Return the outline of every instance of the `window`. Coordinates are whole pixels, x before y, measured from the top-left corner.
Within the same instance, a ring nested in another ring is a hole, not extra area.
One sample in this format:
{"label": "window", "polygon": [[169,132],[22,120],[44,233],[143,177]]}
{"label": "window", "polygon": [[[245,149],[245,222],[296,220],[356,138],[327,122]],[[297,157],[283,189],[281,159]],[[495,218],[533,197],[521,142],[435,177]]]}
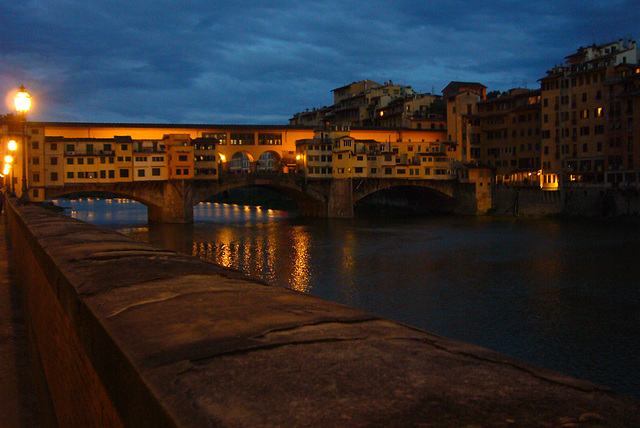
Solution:
{"label": "window", "polygon": [[74,152],[75,150],[75,145],[73,144],[67,144],[65,150],[65,151],[70,152]]}
{"label": "window", "polygon": [[178,158],[178,160],[182,162],[186,162],[187,160],[187,155],[179,155]]}
{"label": "window", "polygon": [[127,151],[128,147],[127,144],[121,144],[121,150],[123,151]]}
{"label": "window", "polygon": [[31,162],[32,162],[33,165],[39,165],[39,157],[33,157]]}
{"label": "window", "polygon": [[176,175],[180,175],[182,174],[182,170],[180,169],[176,169]]}
{"label": "window", "polygon": [[120,169],[119,171],[119,175],[121,178],[125,178],[129,177],[129,170],[127,169]]}
{"label": "window", "polygon": [[51,143],[50,147],[51,151],[56,151],[57,149],[57,144],[55,143]]}
{"label": "window", "polygon": [[189,175],[189,169],[183,169],[183,175]]}
{"label": "window", "polygon": [[74,177],[74,172],[67,172],[67,179],[73,179]]}
{"label": "window", "polygon": [[124,157],[120,156],[118,157],[117,158],[118,162],[122,162],[124,161]]}
{"label": "window", "polygon": [[140,177],[145,177],[145,170],[143,169],[139,169],[137,172],[137,176]]}
{"label": "window", "polygon": [[259,133],[258,138],[258,144],[261,145],[282,145],[282,134],[278,133]]}
{"label": "window", "polygon": [[108,173],[108,178],[112,178],[111,179],[115,178],[115,170],[109,170]]}
{"label": "window", "polygon": [[160,168],[152,168],[151,172],[152,176],[158,176],[162,175],[160,173]]}
{"label": "window", "polygon": [[230,145],[255,145],[255,134],[251,133],[230,133]]}
{"label": "window", "polygon": [[78,165],[80,165],[84,164],[84,158],[78,158],[77,161]]}
{"label": "window", "polygon": [[56,172],[51,172],[50,177],[51,181],[58,181],[58,173]]}
{"label": "window", "polygon": [[88,158],[87,160],[87,164],[92,165],[94,164],[94,158]]}
{"label": "window", "polygon": [[32,181],[35,183],[39,183],[40,181],[40,174],[38,173],[34,173],[32,176]]}
{"label": "window", "polygon": [[78,172],[78,179],[84,179],[85,175],[84,177],[84,172]]}
{"label": "window", "polygon": [[227,141],[227,134],[225,133],[203,133],[203,138],[216,138],[218,141],[220,145],[226,145]]}
{"label": "window", "polygon": [[38,150],[39,148],[39,142],[35,141],[33,142],[32,143],[32,147],[34,150]]}
{"label": "window", "polygon": [[100,177],[101,179],[105,179],[106,177],[106,170],[100,170]]}
{"label": "window", "polygon": [[392,168],[385,168],[384,171],[385,175],[391,175],[392,173]]}
{"label": "window", "polygon": [[363,172],[363,167],[355,167],[355,173],[360,174],[364,173]]}

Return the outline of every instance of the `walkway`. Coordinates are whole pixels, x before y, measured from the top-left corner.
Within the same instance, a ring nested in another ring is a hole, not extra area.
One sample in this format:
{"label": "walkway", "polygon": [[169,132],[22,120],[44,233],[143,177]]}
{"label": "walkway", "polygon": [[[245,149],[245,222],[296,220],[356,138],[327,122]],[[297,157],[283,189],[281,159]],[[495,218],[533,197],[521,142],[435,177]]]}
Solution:
{"label": "walkway", "polygon": [[36,393],[31,381],[27,334],[18,287],[13,279],[13,275],[5,227],[5,218],[4,213],[0,217],[0,426],[4,428],[25,427],[36,427],[40,426],[37,410]]}

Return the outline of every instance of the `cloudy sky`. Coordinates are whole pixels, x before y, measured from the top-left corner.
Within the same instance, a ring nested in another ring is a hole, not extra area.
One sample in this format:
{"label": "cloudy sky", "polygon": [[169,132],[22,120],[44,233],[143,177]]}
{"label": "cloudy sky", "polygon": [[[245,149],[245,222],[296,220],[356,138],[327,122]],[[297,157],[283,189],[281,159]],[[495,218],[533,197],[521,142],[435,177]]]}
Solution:
{"label": "cloudy sky", "polygon": [[7,94],[1,114],[13,112],[12,99],[17,87],[24,83],[35,101],[28,120],[61,121],[232,124],[285,124],[295,112],[332,104],[332,89],[362,79],[408,85],[420,93],[439,93],[452,80],[477,81],[496,91],[517,87],[538,88],[537,79],[581,46],[640,36],[640,9],[636,0],[475,1],[441,0],[422,1],[332,0],[300,1],[276,0],[237,1],[161,0],[19,0],[0,3],[0,94]]}

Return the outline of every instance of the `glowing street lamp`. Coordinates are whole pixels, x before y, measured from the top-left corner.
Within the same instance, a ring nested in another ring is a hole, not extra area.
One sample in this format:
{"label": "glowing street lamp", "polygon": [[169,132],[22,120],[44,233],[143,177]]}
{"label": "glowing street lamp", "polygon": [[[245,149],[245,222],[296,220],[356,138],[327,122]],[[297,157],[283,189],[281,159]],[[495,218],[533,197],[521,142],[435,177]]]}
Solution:
{"label": "glowing street lamp", "polygon": [[[11,184],[10,189],[9,189],[12,196],[15,196],[15,194],[14,173],[13,172],[15,168],[10,168],[11,170],[11,178],[10,176]],[[10,140],[8,144],[8,148],[12,155],[12,159],[13,159],[13,155],[17,148],[17,144],[14,140]]]}
{"label": "glowing street lamp", "polygon": [[26,146],[26,116],[31,104],[31,97],[24,87],[22,85],[14,99],[17,112],[20,113],[22,125],[22,149],[23,153],[22,166],[22,194],[20,198],[22,202],[29,202],[28,187],[26,169],[26,159],[27,155]]}

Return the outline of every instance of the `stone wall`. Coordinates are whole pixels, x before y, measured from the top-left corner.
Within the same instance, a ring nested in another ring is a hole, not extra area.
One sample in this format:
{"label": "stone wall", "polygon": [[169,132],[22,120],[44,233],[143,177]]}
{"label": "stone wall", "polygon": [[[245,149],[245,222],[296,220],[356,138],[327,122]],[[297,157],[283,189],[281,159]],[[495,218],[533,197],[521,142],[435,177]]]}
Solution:
{"label": "stone wall", "polygon": [[603,216],[640,215],[640,197],[637,189],[606,189],[593,187],[575,187],[557,191],[544,191],[535,187],[517,187],[499,186],[494,189],[493,203],[494,211],[498,214],[530,215],[534,216],[556,214],[583,216]]}
{"label": "stone wall", "polygon": [[640,418],[638,401],[618,396],[607,389],[531,365],[485,349],[437,336],[309,295],[261,283],[238,272],[174,252],[162,250],[110,231],[29,205],[8,205],[8,226],[17,276],[24,290],[34,352],[40,358],[53,415],[60,427],[146,426],[379,426],[438,425],[442,426],[487,425],[556,425],[560,422],[596,421],[607,426],[633,426]]}

